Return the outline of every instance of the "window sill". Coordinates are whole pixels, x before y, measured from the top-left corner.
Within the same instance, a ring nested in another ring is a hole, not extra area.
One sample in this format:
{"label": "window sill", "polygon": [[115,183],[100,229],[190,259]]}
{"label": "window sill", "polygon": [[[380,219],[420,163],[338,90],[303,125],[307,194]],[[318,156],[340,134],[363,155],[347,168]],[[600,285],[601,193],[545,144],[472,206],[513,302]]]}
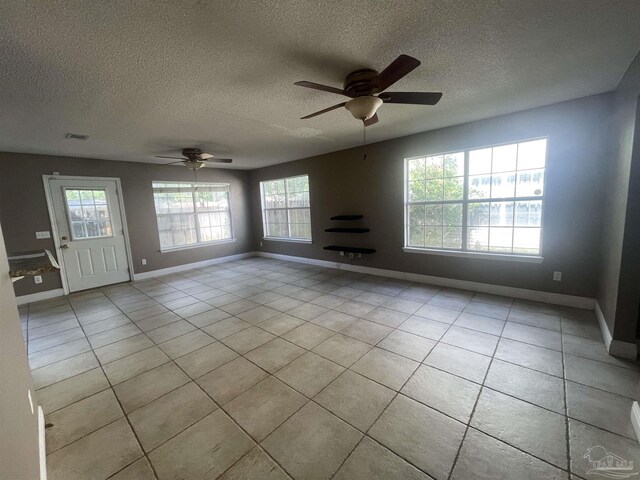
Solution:
{"label": "window sill", "polygon": [[262,240],[265,241],[271,241],[284,242],[295,243],[312,244],[312,240],[302,239],[289,238],[269,237],[263,237]]}
{"label": "window sill", "polygon": [[403,251],[407,253],[447,256],[480,259],[517,262],[530,263],[542,263],[545,257],[537,256],[515,255],[508,254],[490,253],[464,251],[444,250],[423,248],[407,247],[403,247]]}
{"label": "window sill", "polygon": [[212,246],[223,244],[232,243],[236,242],[235,238],[231,239],[227,239],[218,241],[192,244],[174,247],[162,248],[159,251],[162,253],[168,253],[176,251],[207,247]]}

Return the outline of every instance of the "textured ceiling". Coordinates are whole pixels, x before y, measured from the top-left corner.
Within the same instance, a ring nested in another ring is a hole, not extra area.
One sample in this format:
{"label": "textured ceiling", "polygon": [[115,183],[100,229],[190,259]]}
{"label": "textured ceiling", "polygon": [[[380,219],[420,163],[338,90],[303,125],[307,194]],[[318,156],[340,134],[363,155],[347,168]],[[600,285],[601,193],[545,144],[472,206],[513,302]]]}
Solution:
{"label": "textured ceiling", "polygon": [[[209,152],[234,158],[233,168],[253,168],[355,146],[362,141],[362,127],[344,108],[309,120],[298,120],[301,116],[342,101],[344,97],[292,86],[299,79],[340,86],[347,73],[361,67],[383,68],[402,52],[422,60],[422,65],[390,90],[444,91],[443,100],[435,107],[385,105],[379,110],[380,123],[367,129],[369,141],[377,141],[612,90],[640,48],[640,3],[636,0],[523,0],[409,1],[351,0],[120,1],[0,0],[0,150],[160,163],[152,155],[167,154],[182,147],[199,146]],[[91,136],[85,143],[63,138],[67,131]]]}

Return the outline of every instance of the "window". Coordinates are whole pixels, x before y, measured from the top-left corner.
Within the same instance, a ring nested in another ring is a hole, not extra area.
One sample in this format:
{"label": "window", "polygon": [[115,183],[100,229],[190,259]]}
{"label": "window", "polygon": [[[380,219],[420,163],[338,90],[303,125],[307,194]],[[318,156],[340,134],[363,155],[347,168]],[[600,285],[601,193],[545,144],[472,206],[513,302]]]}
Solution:
{"label": "window", "polygon": [[511,144],[411,159],[406,159],[405,246],[409,249],[432,249],[534,256],[541,255],[542,210],[543,206],[547,139],[540,139]]}
{"label": "window", "polygon": [[106,237],[112,237],[111,219],[107,197],[106,189],[85,189],[65,188],[64,192],[71,229],[71,235],[73,240],[79,240]]}
{"label": "window", "polygon": [[310,203],[309,198],[309,180],[307,175],[261,182],[261,190],[264,236],[268,238],[285,239],[291,239],[305,241],[311,241]]}
{"label": "window", "polygon": [[168,249],[228,240],[233,238],[228,184],[177,183],[153,182],[153,191],[161,249]]}

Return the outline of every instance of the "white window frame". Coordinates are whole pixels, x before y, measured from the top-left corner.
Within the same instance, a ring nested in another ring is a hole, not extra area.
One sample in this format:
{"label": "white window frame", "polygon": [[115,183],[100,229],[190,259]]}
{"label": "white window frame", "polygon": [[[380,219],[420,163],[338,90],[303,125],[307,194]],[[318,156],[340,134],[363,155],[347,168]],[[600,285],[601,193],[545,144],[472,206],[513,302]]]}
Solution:
{"label": "white window frame", "polygon": [[[311,231],[311,202],[309,198],[309,207],[290,207],[286,206],[288,202],[287,184],[287,180],[302,177],[307,177],[307,183],[309,186],[309,195],[311,187],[308,173],[287,177],[277,178],[266,180],[260,182],[260,196],[262,217],[263,229],[263,240],[284,241],[284,242],[303,243],[312,244],[312,235],[308,238],[295,237],[291,237],[290,224],[290,219],[289,210],[302,210],[309,209],[309,221],[310,233]],[[287,231],[289,236],[284,237],[268,236],[267,233],[266,210],[285,210],[287,218]],[[267,208],[265,205],[265,199],[264,184],[270,182],[284,180],[285,192],[285,207],[273,208]]]}
{"label": "white window frame", "polygon": [[[404,191],[403,220],[404,224],[404,241],[403,252],[410,253],[495,260],[512,261],[530,263],[542,263],[544,222],[545,202],[547,183],[547,179],[549,140],[548,136],[532,138],[457,150],[448,151],[405,158],[404,163],[404,173],[403,177]],[[541,201],[540,246],[538,255],[525,255],[527,254],[467,250],[467,234],[468,230],[467,219],[469,203],[485,203],[488,199],[469,199],[468,193],[469,187],[469,156],[471,151],[529,142],[538,140],[546,140],[544,176],[544,189],[542,195],[522,197],[491,198],[490,202],[513,201]],[[462,200],[413,202],[412,205],[419,204],[438,204],[455,203],[462,204],[463,211],[462,222],[462,244],[460,249],[409,246],[409,224],[408,220],[409,200],[409,183],[408,179],[409,171],[408,166],[410,160],[427,157],[451,154],[464,152],[464,192]]]}
{"label": "white window frame", "polygon": [[[197,242],[187,244],[168,247],[160,247],[161,253],[209,246],[234,242],[236,241],[233,222],[233,216],[231,202],[231,187],[229,183],[209,182],[170,181],[158,180],[152,180],[152,192],[155,193],[156,189],[154,185],[159,184],[191,185],[192,191],[192,196],[194,208],[194,219]],[[226,188],[228,200],[228,210],[231,236],[228,238],[210,241],[200,241],[200,229],[197,206],[195,198],[195,193],[198,186],[215,187],[222,187]],[[160,239],[160,231],[158,223],[158,217],[165,215],[176,215],[174,214],[158,214],[156,209],[155,196],[153,198],[156,221],[156,225],[159,241]]]}

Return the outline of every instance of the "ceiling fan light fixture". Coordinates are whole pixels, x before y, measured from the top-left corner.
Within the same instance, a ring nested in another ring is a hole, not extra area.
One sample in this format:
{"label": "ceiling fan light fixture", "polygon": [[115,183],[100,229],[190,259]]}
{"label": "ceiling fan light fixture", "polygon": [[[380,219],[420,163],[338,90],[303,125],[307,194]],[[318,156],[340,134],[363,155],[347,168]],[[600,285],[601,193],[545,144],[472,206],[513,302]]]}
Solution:
{"label": "ceiling fan light fixture", "polygon": [[197,170],[205,166],[206,161],[194,160],[186,160],[183,162],[187,168],[193,171]]}
{"label": "ceiling fan light fixture", "polygon": [[355,118],[364,121],[369,119],[375,115],[378,108],[384,103],[380,98],[373,96],[360,96],[346,102],[345,107],[353,116]]}

